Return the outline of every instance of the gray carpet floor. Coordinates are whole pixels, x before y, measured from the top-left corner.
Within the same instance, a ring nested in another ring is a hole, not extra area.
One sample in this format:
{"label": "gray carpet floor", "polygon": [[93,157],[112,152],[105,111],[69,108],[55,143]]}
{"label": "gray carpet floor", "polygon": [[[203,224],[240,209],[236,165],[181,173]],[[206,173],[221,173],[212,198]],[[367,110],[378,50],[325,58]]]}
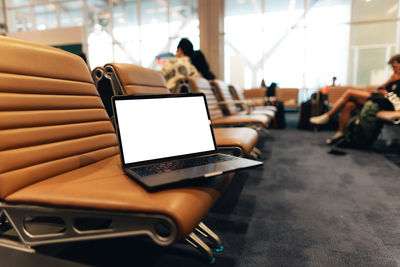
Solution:
{"label": "gray carpet floor", "polygon": [[289,128],[284,130],[272,130],[269,136],[261,139],[264,167],[238,173],[223,197],[205,219],[205,223],[222,237],[225,248],[224,252],[216,253],[216,262],[211,265],[194,249],[184,244],[179,244],[165,248],[157,246],[145,239],[131,238],[85,242],[41,247],[38,251],[40,256],[53,257],[59,260],[85,266],[250,266],[400,266],[400,168],[383,154],[373,150],[364,151],[344,150],[348,154],[340,156],[327,153],[329,149],[323,141],[333,132],[318,132],[302,131],[292,128],[289,123]]}

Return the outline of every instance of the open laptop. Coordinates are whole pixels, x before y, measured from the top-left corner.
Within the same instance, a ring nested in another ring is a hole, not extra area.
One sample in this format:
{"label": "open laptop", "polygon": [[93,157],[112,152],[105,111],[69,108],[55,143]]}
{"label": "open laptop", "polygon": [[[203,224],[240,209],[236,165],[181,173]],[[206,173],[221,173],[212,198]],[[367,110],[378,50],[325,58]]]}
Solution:
{"label": "open laptop", "polygon": [[212,129],[205,96],[202,92],[197,94],[163,95],[119,96],[112,97],[113,108],[121,155],[122,167],[126,174],[149,190],[169,185],[197,179],[207,180],[221,174],[238,170],[262,165],[262,162],[237,157],[225,154],[217,153],[214,135]]}

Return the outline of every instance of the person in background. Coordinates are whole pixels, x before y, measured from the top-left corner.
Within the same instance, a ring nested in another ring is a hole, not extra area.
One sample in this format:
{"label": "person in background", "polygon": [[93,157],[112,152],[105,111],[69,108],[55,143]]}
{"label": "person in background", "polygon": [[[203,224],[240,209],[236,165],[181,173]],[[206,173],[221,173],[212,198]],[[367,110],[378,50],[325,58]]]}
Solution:
{"label": "person in background", "polygon": [[267,88],[266,84],[264,79],[262,79],[261,84],[261,88]]}
{"label": "person in background", "polygon": [[393,74],[387,82],[386,82],[378,88],[376,93],[371,93],[364,91],[352,89],[347,90],[339,99],[328,112],[321,115],[309,118],[311,123],[317,125],[322,125],[328,123],[331,116],[341,110],[339,121],[338,131],[329,139],[325,141],[328,144],[333,144],[337,140],[338,140],[344,135],[344,131],[347,124],[351,117],[352,112],[357,108],[361,108],[369,99],[379,104],[381,110],[392,110],[396,109],[395,105],[391,99],[395,98],[394,93],[398,95],[400,94],[400,88],[397,88],[396,84],[400,82],[400,54],[398,55],[392,56],[388,63],[390,64],[393,70]]}
{"label": "person in background", "polygon": [[337,85],[335,84],[337,79],[338,78],[334,76],[332,79],[332,86],[331,84],[332,87]]}
{"label": "person in background", "polygon": [[332,78],[332,83],[331,85],[327,85],[321,90],[322,94],[327,95],[329,91],[330,88],[336,86],[336,82],[337,78],[335,76],[333,77]]}
{"label": "person in background", "polygon": [[203,77],[208,80],[214,80],[216,77],[211,71],[208,63],[203,53],[199,50],[198,51],[194,51],[193,57],[191,59],[192,64],[193,64]]}
{"label": "person in background", "polygon": [[200,75],[196,68],[192,63],[192,59],[194,55],[193,44],[186,38],[182,38],[177,47],[176,57],[170,58],[164,66],[162,72],[166,81],[168,89],[173,90],[176,86],[176,82],[181,78],[189,76],[193,76],[196,77]]}

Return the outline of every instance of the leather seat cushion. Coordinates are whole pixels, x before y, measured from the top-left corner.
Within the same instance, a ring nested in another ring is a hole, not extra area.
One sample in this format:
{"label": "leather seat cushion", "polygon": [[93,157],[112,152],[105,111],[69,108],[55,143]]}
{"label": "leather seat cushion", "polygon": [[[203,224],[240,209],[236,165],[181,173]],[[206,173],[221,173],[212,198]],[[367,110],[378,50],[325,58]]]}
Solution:
{"label": "leather seat cushion", "polygon": [[26,187],[6,197],[6,203],[32,204],[62,207],[134,212],[163,214],[169,216],[177,223],[181,238],[192,232],[194,227],[198,224],[219,197],[233,175],[221,176],[209,180],[204,186],[175,188],[151,193],[147,191],[124,174],[121,166],[119,154],[81,168],[64,173]]}
{"label": "leather seat cushion", "polygon": [[248,155],[257,143],[258,139],[258,134],[256,130],[250,128],[242,127],[236,127],[234,128],[215,128],[214,133],[217,145],[221,147],[226,146],[236,146],[240,147],[243,151],[243,155]]}
{"label": "leather seat cushion", "polygon": [[[275,114],[276,113],[271,110],[251,110],[250,113],[250,115],[261,115],[269,117],[270,119],[274,118]],[[243,111],[238,114],[240,114],[245,115],[249,113],[247,111]]]}
{"label": "leather seat cushion", "polygon": [[217,125],[237,125],[256,124],[260,124],[265,127],[267,127],[270,120],[269,118],[263,115],[245,115],[237,114],[235,115],[227,116],[219,118],[212,120],[212,124]]}
{"label": "leather seat cushion", "polygon": [[255,106],[255,108],[254,106],[255,110],[270,110],[276,112],[277,112],[277,108],[274,106]]}

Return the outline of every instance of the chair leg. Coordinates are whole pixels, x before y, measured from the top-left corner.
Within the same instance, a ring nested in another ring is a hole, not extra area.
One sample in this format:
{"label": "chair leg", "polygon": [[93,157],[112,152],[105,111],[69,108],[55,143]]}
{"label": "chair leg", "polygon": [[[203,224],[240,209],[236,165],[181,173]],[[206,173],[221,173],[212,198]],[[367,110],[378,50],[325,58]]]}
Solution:
{"label": "chair leg", "polygon": [[216,234],[210,229],[202,222],[200,222],[200,223],[196,229],[196,231],[212,242],[215,248],[214,247],[214,251],[219,252],[223,251],[224,247],[223,248],[222,243],[218,235]]}
{"label": "chair leg", "polygon": [[197,249],[207,257],[211,264],[215,262],[215,259],[212,251],[209,246],[202,241],[196,234],[192,233],[185,238],[185,239],[187,242]]}

